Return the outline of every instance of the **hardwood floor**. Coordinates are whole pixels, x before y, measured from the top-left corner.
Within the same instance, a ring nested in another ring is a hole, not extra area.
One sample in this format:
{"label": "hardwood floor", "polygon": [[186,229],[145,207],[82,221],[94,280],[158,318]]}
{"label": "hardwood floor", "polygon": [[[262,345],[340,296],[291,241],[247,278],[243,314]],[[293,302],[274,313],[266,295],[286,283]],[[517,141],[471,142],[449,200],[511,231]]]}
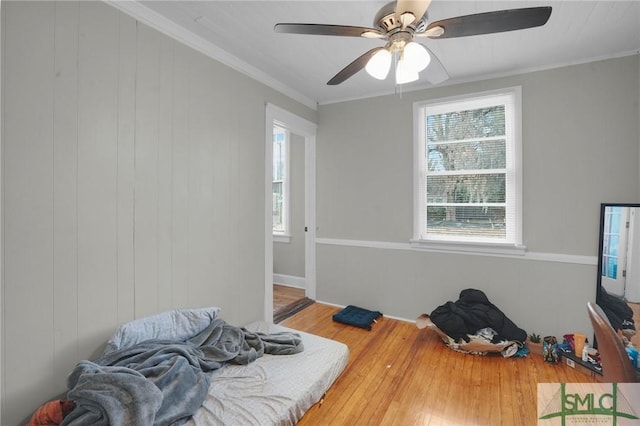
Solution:
{"label": "hardwood floor", "polygon": [[636,329],[636,333],[632,336],[631,341],[636,348],[640,347],[640,304],[628,302],[627,304],[630,306],[633,312],[633,318]]}
{"label": "hardwood floor", "polygon": [[544,362],[541,356],[530,355],[524,358],[504,358],[500,355],[490,356],[478,356],[459,353],[447,348],[433,331],[420,330],[412,323],[386,318],[379,319],[370,332],[365,330],[333,322],[331,317],[339,308],[316,303],[283,321],[281,325],[333,339],[347,344],[350,350],[349,364],[328,392],[323,403],[313,406],[300,421],[299,425],[528,425],[537,424],[537,383],[564,383],[592,382],[591,378],[562,364],[556,365]]}
{"label": "hardwood floor", "polygon": [[280,309],[304,297],[305,295],[305,290],[303,289],[277,284],[273,284],[273,309],[275,313]]}

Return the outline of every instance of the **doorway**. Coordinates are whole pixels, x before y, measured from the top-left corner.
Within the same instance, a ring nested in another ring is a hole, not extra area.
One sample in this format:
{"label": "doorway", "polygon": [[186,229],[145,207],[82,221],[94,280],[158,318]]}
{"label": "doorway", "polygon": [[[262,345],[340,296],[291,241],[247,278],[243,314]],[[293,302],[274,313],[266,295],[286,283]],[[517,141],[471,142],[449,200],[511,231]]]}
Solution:
{"label": "doorway", "polygon": [[272,198],[273,214],[273,274],[274,296],[273,300],[274,320],[285,317],[306,295],[305,260],[305,138],[279,126],[274,126],[273,145],[273,194]]}
{"label": "doorway", "polygon": [[627,248],[628,224],[628,213],[629,209],[621,207],[612,207],[605,212],[603,236],[603,264],[601,282],[602,285],[608,293],[620,297],[624,297],[625,290],[626,270]]}
{"label": "doorway", "polygon": [[304,148],[304,270],[304,288],[306,298],[315,299],[316,295],[315,245],[316,231],[315,204],[315,155],[316,125],[313,123],[272,104],[267,104],[266,109],[265,132],[265,282],[264,319],[272,322],[274,313],[273,308],[274,261],[273,204],[273,132],[274,126],[286,129],[297,137],[299,142]]}
{"label": "doorway", "polygon": [[640,236],[640,224],[637,219],[640,209],[623,206],[609,206],[604,210],[602,242],[602,258],[601,285],[608,293],[623,299],[629,303],[640,303],[640,259],[638,255]]}

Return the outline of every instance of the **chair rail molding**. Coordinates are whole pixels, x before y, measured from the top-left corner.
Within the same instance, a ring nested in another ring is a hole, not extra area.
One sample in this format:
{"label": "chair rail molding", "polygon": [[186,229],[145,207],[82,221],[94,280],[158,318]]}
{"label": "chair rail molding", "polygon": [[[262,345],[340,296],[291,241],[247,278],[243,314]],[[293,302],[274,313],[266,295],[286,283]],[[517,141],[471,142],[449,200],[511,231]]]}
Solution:
{"label": "chair rail molding", "polygon": [[558,253],[532,252],[527,251],[522,255],[510,255],[505,253],[495,252],[473,252],[449,250],[440,250],[433,248],[416,248],[410,243],[385,242],[375,241],[358,240],[325,238],[316,238],[316,244],[327,245],[369,248],[392,250],[398,250],[432,252],[473,255],[501,257],[506,258],[527,260],[575,264],[590,265],[597,266],[597,256],[589,256]]}

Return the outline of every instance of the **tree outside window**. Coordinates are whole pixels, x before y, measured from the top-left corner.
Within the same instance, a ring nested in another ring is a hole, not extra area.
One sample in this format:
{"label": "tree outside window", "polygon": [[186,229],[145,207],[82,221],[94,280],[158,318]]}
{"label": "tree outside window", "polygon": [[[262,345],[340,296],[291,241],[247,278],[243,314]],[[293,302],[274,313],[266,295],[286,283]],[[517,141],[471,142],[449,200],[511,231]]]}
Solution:
{"label": "tree outside window", "polygon": [[419,156],[417,179],[416,234],[417,240],[428,240],[520,244],[520,223],[519,204],[520,194],[519,171],[515,153],[519,151],[515,129],[520,127],[516,124],[515,95],[510,91],[503,93],[417,104],[415,109],[418,126],[417,152]]}

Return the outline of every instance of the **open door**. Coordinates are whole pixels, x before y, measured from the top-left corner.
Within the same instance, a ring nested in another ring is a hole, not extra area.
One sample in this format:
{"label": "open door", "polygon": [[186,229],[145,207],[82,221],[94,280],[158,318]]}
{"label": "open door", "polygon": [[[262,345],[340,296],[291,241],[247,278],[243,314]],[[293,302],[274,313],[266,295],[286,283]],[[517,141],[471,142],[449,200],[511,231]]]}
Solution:
{"label": "open door", "polygon": [[627,250],[627,246],[629,226],[629,209],[625,207],[611,207],[605,210],[604,225],[601,280],[601,284],[608,293],[620,297],[625,297],[625,292]]}
{"label": "open door", "polygon": [[[279,284],[296,289],[296,293],[306,290],[305,255],[306,250],[305,246],[306,238],[305,225],[305,138],[278,127],[274,127],[273,172],[273,194],[272,198],[273,214],[273,228],[274,284]],[[273,309],[277,309],[276,303]]]}
{"label": "open door", "polygon": [[264,320],[273,321],[273,225],[273,143],[274,127],[283,128],[294,134],[304,138],[304,170],[305,226],[304,259],[306,297],[316,299],[316,266],[315,250],[316,228],[315,205],[315,157],[316,125],[311,122],[278,107],[272,104],[266,104],[265,134],[265,289]]}

